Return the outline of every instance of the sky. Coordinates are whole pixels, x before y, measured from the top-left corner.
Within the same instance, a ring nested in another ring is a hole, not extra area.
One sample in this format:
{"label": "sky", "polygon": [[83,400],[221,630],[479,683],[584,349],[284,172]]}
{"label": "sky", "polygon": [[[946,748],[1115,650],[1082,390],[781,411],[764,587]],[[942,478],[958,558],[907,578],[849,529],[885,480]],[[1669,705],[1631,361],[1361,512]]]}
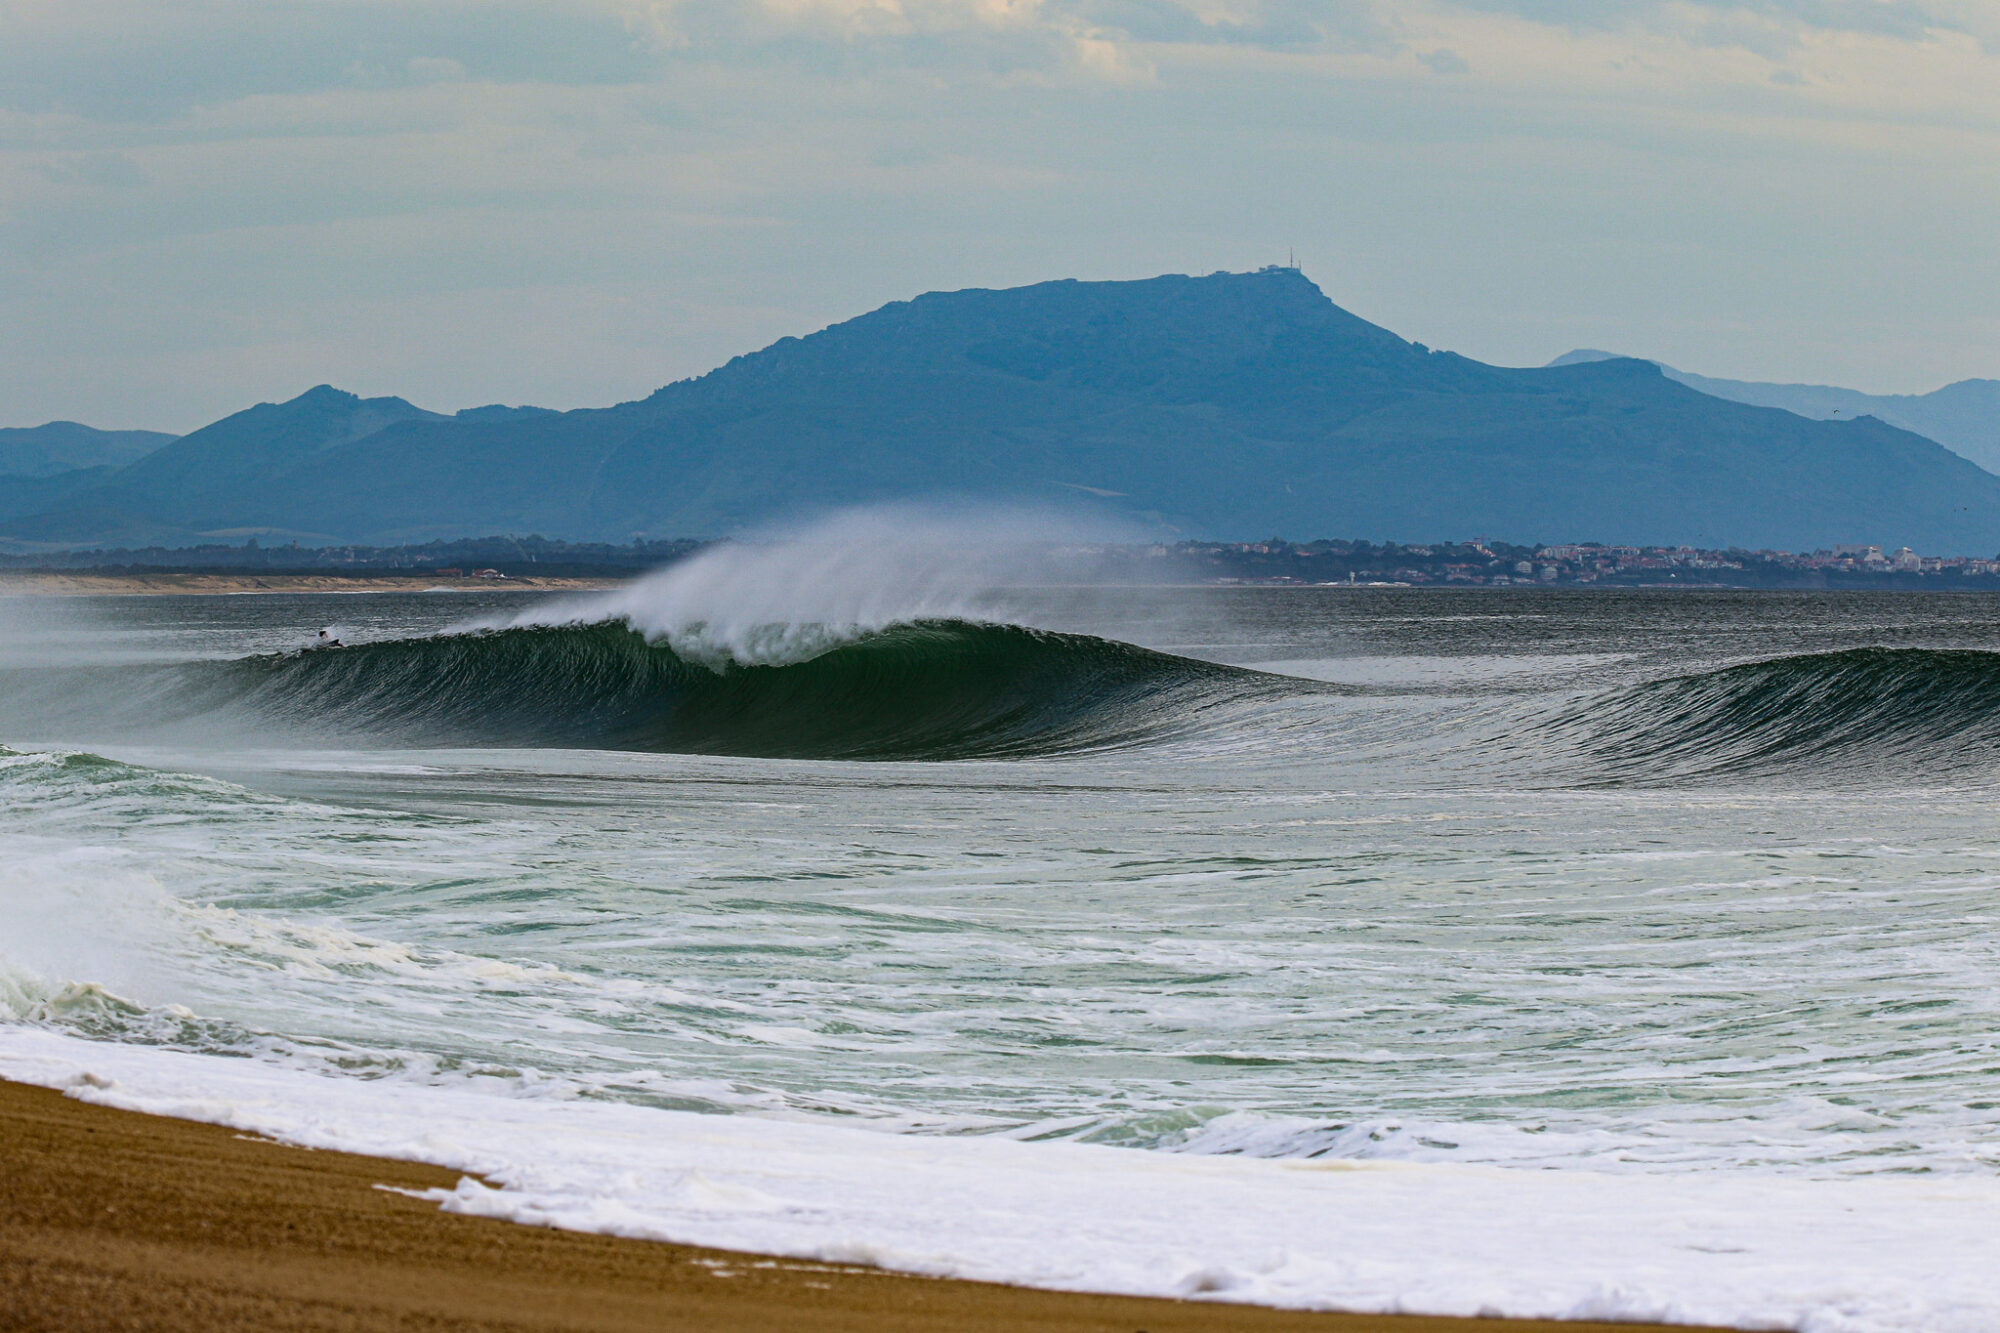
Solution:
{"label": "sky", "polygon": [[0,0],[0,426],[60,419],[177,431],[323,383],[445,410],[498,401],[568,408],[625,401],[759,347],[928,290],[1249,269],[1295,256],[1332,300],[1409,338],[1499,364],[1536,365],[1579,345],[1648,356],[1703,374],[1911,392],[2000,369],[2000,0],[483,0]]}

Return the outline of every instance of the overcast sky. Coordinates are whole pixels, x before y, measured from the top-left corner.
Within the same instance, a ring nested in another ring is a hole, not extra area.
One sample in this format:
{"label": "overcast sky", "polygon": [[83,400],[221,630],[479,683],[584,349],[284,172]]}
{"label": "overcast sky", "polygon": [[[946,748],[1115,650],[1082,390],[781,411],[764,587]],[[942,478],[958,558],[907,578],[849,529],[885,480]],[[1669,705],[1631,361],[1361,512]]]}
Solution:
{"label": "overcast sky", "polygon": [[0,0],[0,426],[60,418],[177,430],[324,382],[444,410],[493,401],[568,407],[626,400],[765,344],[925,290],[1252,268],[1295,253],[1331,299],[1408,337],[1502,364],[1537,364],[1578,345],[1649,355],[1700,373],[1916,392],[2000,368],[2000,0],[913,0]]}

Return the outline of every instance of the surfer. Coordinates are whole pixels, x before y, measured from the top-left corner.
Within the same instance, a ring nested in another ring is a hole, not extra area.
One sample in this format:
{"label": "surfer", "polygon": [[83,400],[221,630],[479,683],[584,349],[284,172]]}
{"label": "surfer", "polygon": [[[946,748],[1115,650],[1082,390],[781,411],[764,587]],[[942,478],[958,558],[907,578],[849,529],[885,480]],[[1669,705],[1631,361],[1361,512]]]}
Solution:
{"label": "surfer", "polygon": [[342,642],[331,634],[330,630],[322,628],[318,634],[314,647],[319,648],[336,648],[345,646]]}

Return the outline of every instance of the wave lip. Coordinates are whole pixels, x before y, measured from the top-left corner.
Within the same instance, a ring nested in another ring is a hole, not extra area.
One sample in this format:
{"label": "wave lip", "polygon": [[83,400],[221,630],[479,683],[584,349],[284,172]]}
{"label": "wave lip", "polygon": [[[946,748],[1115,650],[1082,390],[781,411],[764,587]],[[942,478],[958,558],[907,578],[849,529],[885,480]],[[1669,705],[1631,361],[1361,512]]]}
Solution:
{"label": "wave lip", "polygon": [[1954,772],[1988,766],[2000,752],[2000,653],[1974,650],[1892,649],[1879,647],[1792,656],[1651,682],[1585,704],[1554,719],[1552,730],[1573,737],[1585,753],[1611,767],[1618,778],[1776,775],[1801,770],[1868,781],[1917,772]]}
{"label": "wave lip", "polygon": [[767,757],[910,760],[1033,756],[1140,743],[1189,726],[1205,710],[1229,699],[1286,687],[1275,677],[1093,637],[957,619],[911,621],[847,637],[829,636],[822,651],[797,659],[751,664],[682,652],[619,621],[490,629],[247,659],[229,665],[226,690],[234,703],[278,722],[430,745],[554,746]]}

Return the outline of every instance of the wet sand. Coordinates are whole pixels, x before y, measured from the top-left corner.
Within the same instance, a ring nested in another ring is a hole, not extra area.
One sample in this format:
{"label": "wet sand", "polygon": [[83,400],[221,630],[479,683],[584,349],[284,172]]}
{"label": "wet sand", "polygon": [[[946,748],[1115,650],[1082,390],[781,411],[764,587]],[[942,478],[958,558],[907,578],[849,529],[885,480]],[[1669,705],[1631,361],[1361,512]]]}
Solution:
{"label": "wet sand", "polygon": [[453,1215],[380,1186],[419,1190],[456,1183],[456,1173],[421,1165],[288,1147],[227,1129],[86,1105],[48,1090],[0,1082],[0,1330],[200,1330],[727,1330],[739,1333],[1475,1333],[1644,1333],[1642,1325],[1309,1314],[1235,1305],[1055,1293],[564,1232]]}
{"label": "wet sand", "polygon": [[619,579],[570,577],[517,577],[486,579],[419,574],[405,575],[272,574],[114,573],[0,570],[0,595],[78,595],[290,593],[420,591],[436,588],[467,591],[557,591],[596,590],[619,586]]}

